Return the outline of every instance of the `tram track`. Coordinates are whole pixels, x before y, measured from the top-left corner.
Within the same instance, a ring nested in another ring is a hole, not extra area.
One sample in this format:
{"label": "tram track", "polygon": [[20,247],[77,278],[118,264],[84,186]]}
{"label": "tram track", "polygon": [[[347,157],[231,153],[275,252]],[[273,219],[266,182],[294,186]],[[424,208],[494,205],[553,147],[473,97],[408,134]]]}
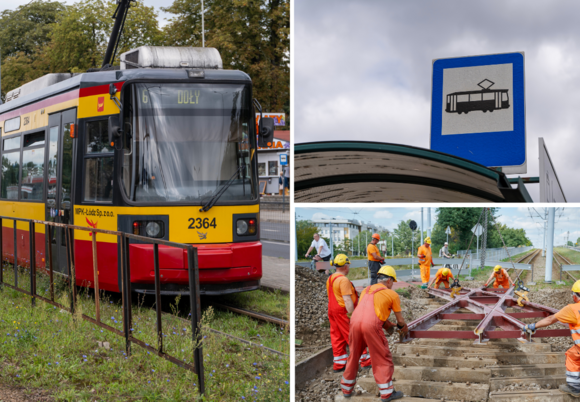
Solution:
{"label": "tram track", "polygon": [[256,319],[256,320],[271,323],[288,329],[288,321],[272,316],[263,313],[240,308],[233,306],[221,303],[216,303],[212,302],[211,305],[229,311]]}
{"label": "tram track", "polygon": [[572,280],[576,281],[579,279],[567,271],[562,271],[560,265],[573,265],[575,264],[559,253],[555,251],[553,252],[554,258],[554,263],[558,263],[558,267],[557,267],[560,272],[560,280],[562,280],[562,272],[565,272]]}
{"label": "tram track", "polygon": [[[528,264],[533,265],[538,256],[541,255],[541,250],[537,249],[513,262],[517,263]],[[510,276],[514,284],[521,276],[526,270],[511,268],[508,265],[507,269]],[[530,273],[531,277],[532,275],[531,281],[534,280],[533,276],[534,272],[533,267]],[[513,271],[510,273],[509,271]],[[524,283],[525,281],[523,277]]]}

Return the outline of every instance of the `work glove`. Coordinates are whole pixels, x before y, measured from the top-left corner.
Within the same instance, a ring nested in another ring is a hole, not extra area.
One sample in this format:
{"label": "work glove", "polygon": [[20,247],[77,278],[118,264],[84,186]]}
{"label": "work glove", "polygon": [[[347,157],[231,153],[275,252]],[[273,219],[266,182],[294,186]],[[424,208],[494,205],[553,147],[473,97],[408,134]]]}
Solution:
{"label": "work glove", "polygon": [[395,328],[394,324],[393,324],[387,320],[383,325],[383,327],[389,336],[393,334],[394,332],[394,328]]}
{"label": "work glove", "polygon": [[379,264],[384,264],[385,262],[384,258],[383,260],[382,258],[379,262],[381,263]]}
{"label": "work glove", "polygon": [[408,328],[407,324],[405,323],[402,327],[398,324],[397,323],[397,327],[399,331],[399,332],[405,336],[406,336],[409,331]]}
{"label": "work glove", "polygon": [[536,333],[536,328],[535,323],[531,323],[533,324],[528,324],[524,325],[523,330],[528,333],[533,335],[534,334]]}

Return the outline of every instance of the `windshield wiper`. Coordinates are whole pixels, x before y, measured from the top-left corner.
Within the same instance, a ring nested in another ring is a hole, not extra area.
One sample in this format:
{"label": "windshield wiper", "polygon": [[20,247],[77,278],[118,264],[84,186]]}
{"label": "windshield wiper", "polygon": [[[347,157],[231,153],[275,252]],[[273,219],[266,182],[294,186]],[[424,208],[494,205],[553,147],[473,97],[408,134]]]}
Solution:
{"label": "windshield wiper", "polygon": [[218,200],[234,181],[239,172],[247,165],[243,164],[238,167],[238,168],[231,178],[219,188],[214,196],[205,204],[203,206],[200,210],[200,212],[206,212],[213,207]]}

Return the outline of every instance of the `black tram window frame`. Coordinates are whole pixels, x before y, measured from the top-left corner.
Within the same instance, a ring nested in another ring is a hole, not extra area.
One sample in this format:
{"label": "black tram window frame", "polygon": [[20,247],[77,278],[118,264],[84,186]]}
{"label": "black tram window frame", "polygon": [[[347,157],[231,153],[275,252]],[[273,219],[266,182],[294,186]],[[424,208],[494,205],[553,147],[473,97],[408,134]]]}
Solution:
{"label": "black tram window frame", "polygon": [[[115,189],[118,185],[117,183],[118,179],[117,174],[116,152],[114,151],[103,153],[87,153],[86,146],[86,135],[88,131],[87,127],[89,123],[104,121],[108,125],[108,119],[110,115],[100,116],[86,118],[81,120],[82,130],[78,130],[79,145],[82,149],[82,155],[81,178],[77,183],[80,183],[81,190],[77,192],[80,193],[80,205],[100,205],[111,206],[115,205],[116,192]],[[91,159],[106,158],[111,156],[113,159],[113,171],[112,178],[113,176],[112,196],[111,201],[93,201],[85,199],[86,160]]]}
{"label": "black tram window frame", "polygon": [[[48,152],[47,148],[48,144],[47,139],[47,131],[45,127],[40,130],[30,130],[26,132],[21,133],[22,137],[21,142],[20,153],[19,189],[18,196],[18,200],[22,202],[41,203],[45,203],[46,197],[47,182],[46,173],[46,156]],[[23,199],[21,196],[22,179],[23,167],[23,155],[24,151],[33,150],[37,149],[44,149],[43,162],[43,183],[42,198],[39,200]],[[44,135],[44,144],[40,145],[32,146],[28,147],[24,147],[24,136],[31,134],[36,134],[42,132]]]}
{"label": "black tram window frame", "polygon": [[[255,157],[252,164],[253,170],[256,174],[256,185],[259,186],[258,165],[257,167],[258,153],[258,146],[257,133],[255,119],[256,112],[253,101],[253,84],[249,76],[247,81],[238,79],[232,80],[223,79],[215,80],[210,80],[203,78],[161,79],[130,79],[125,81],[122,86],[120,97],[123,107],[123,111],[116,115],[120,116],[120,121],[124,122],[126,112],[129,108],[125,107],[126,101],[129,97],[127,90],[131,85],[139,83],[164,84],[222,84],[243,85],[249,88],[250,108],[250,133],[256,133],[256,135],[249,136],[253,139],[252,145],[255,145]],[[141,202],[130,200],[122,187],[122,177],[123,149],[115,150],[117,156],[115,163],[114,172],[116,183],[114,189],[120,196],[124,205],[133,206],[202,206],[202,203],[180,202]],[[220,201],[214,206],[233,206],[260,205],[260,199],[259,188],[258,186],[256,199],[244,201]]]}
{"label": "black tram window frame", "polygon": [[[0,157],[2,157],[6,154],[15,153],[19,152],[19,168],[18,177],[19,181],[18,186],[18,196],[16,199],[4,198],[1,195],[1,186],[0,189],[0,200],[7,201],[33,203],[45,203],[46,201],[47,180],[46,175],[46,159],[48,142],[47,141],[47,128],[45,127],[38,129],[32,129],[13,134],[0,137],[2,141],[0,148]],[[38,200],[24,199],[21,196],[23,161],[23,150],[34,150],[36,149],[44,149],[43,165],[43,184],[42,199]],[[28,147],[24,147],[24,135],[43,133],[45,138],[44,143],[45,144]],[[20,147],[10,150],[4,152],[4,140],[15,138],[20,136]],[[0,175],[0,187],[1,185],[2,175]]]}

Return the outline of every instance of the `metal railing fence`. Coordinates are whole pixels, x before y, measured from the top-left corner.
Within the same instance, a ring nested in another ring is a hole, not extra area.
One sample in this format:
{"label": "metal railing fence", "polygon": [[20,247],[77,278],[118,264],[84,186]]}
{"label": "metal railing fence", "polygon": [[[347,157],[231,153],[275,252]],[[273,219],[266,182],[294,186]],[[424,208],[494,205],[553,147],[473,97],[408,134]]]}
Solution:
{"label": "metal railing fence", "polygon": [[[0,290],[5,286],[31,296],[31,303],[34,308],[38,299],[75,314],[77,303],[75,261],[74,230],[91,232],[95,307],[95,319],[85,314],[79,314],[83,319],[125,338],[125,347],[127,356],[131,356],[131,343],[134,343],[181,367],[191,371],[198,376],[200,395],[205,393],[203,357],[200,328],[201,312],[198,259],[197,248],[191,245],[178,243],[120,232],[37,220],[0,216],[0,257],[3,257],[3,222],[7,220],[13,221],[14,239],[13,261],[14,275],[14,286],[4,280],[4,267],[0,266]],[[159,253],[159,245],[179,248],[187,250],[193,351],[193,366],[164,352],[161,311]],[[132,316],[129,248],[131,239],[146,243],[153,244],[155,295],[155,301],[157,320],[157,349],[149,345],[131,334]],[[118,261],[121,261],[122,270],[121,277],[121,294],[123,317],[123,331],[101,322],[97,251],[97,233],[117,236]],[[53,230],[61,228],[65,234],[67,279],[69,287],[70,308],[55,301],[53,256],[52,247]],[[28,222],[29,236],[30,292],[18,286],[18,263],[16,235],[17,231],[17,222]],[[50,299],[37,293],[36,230],[37,224],[45,226]]]}
{"label": "metal railing fence", "polygon": [[290,242],[290,206],[289,201],[285,202],[262,202],[260,205],[260,238],[264,240],[276,241],[288,243]]}

